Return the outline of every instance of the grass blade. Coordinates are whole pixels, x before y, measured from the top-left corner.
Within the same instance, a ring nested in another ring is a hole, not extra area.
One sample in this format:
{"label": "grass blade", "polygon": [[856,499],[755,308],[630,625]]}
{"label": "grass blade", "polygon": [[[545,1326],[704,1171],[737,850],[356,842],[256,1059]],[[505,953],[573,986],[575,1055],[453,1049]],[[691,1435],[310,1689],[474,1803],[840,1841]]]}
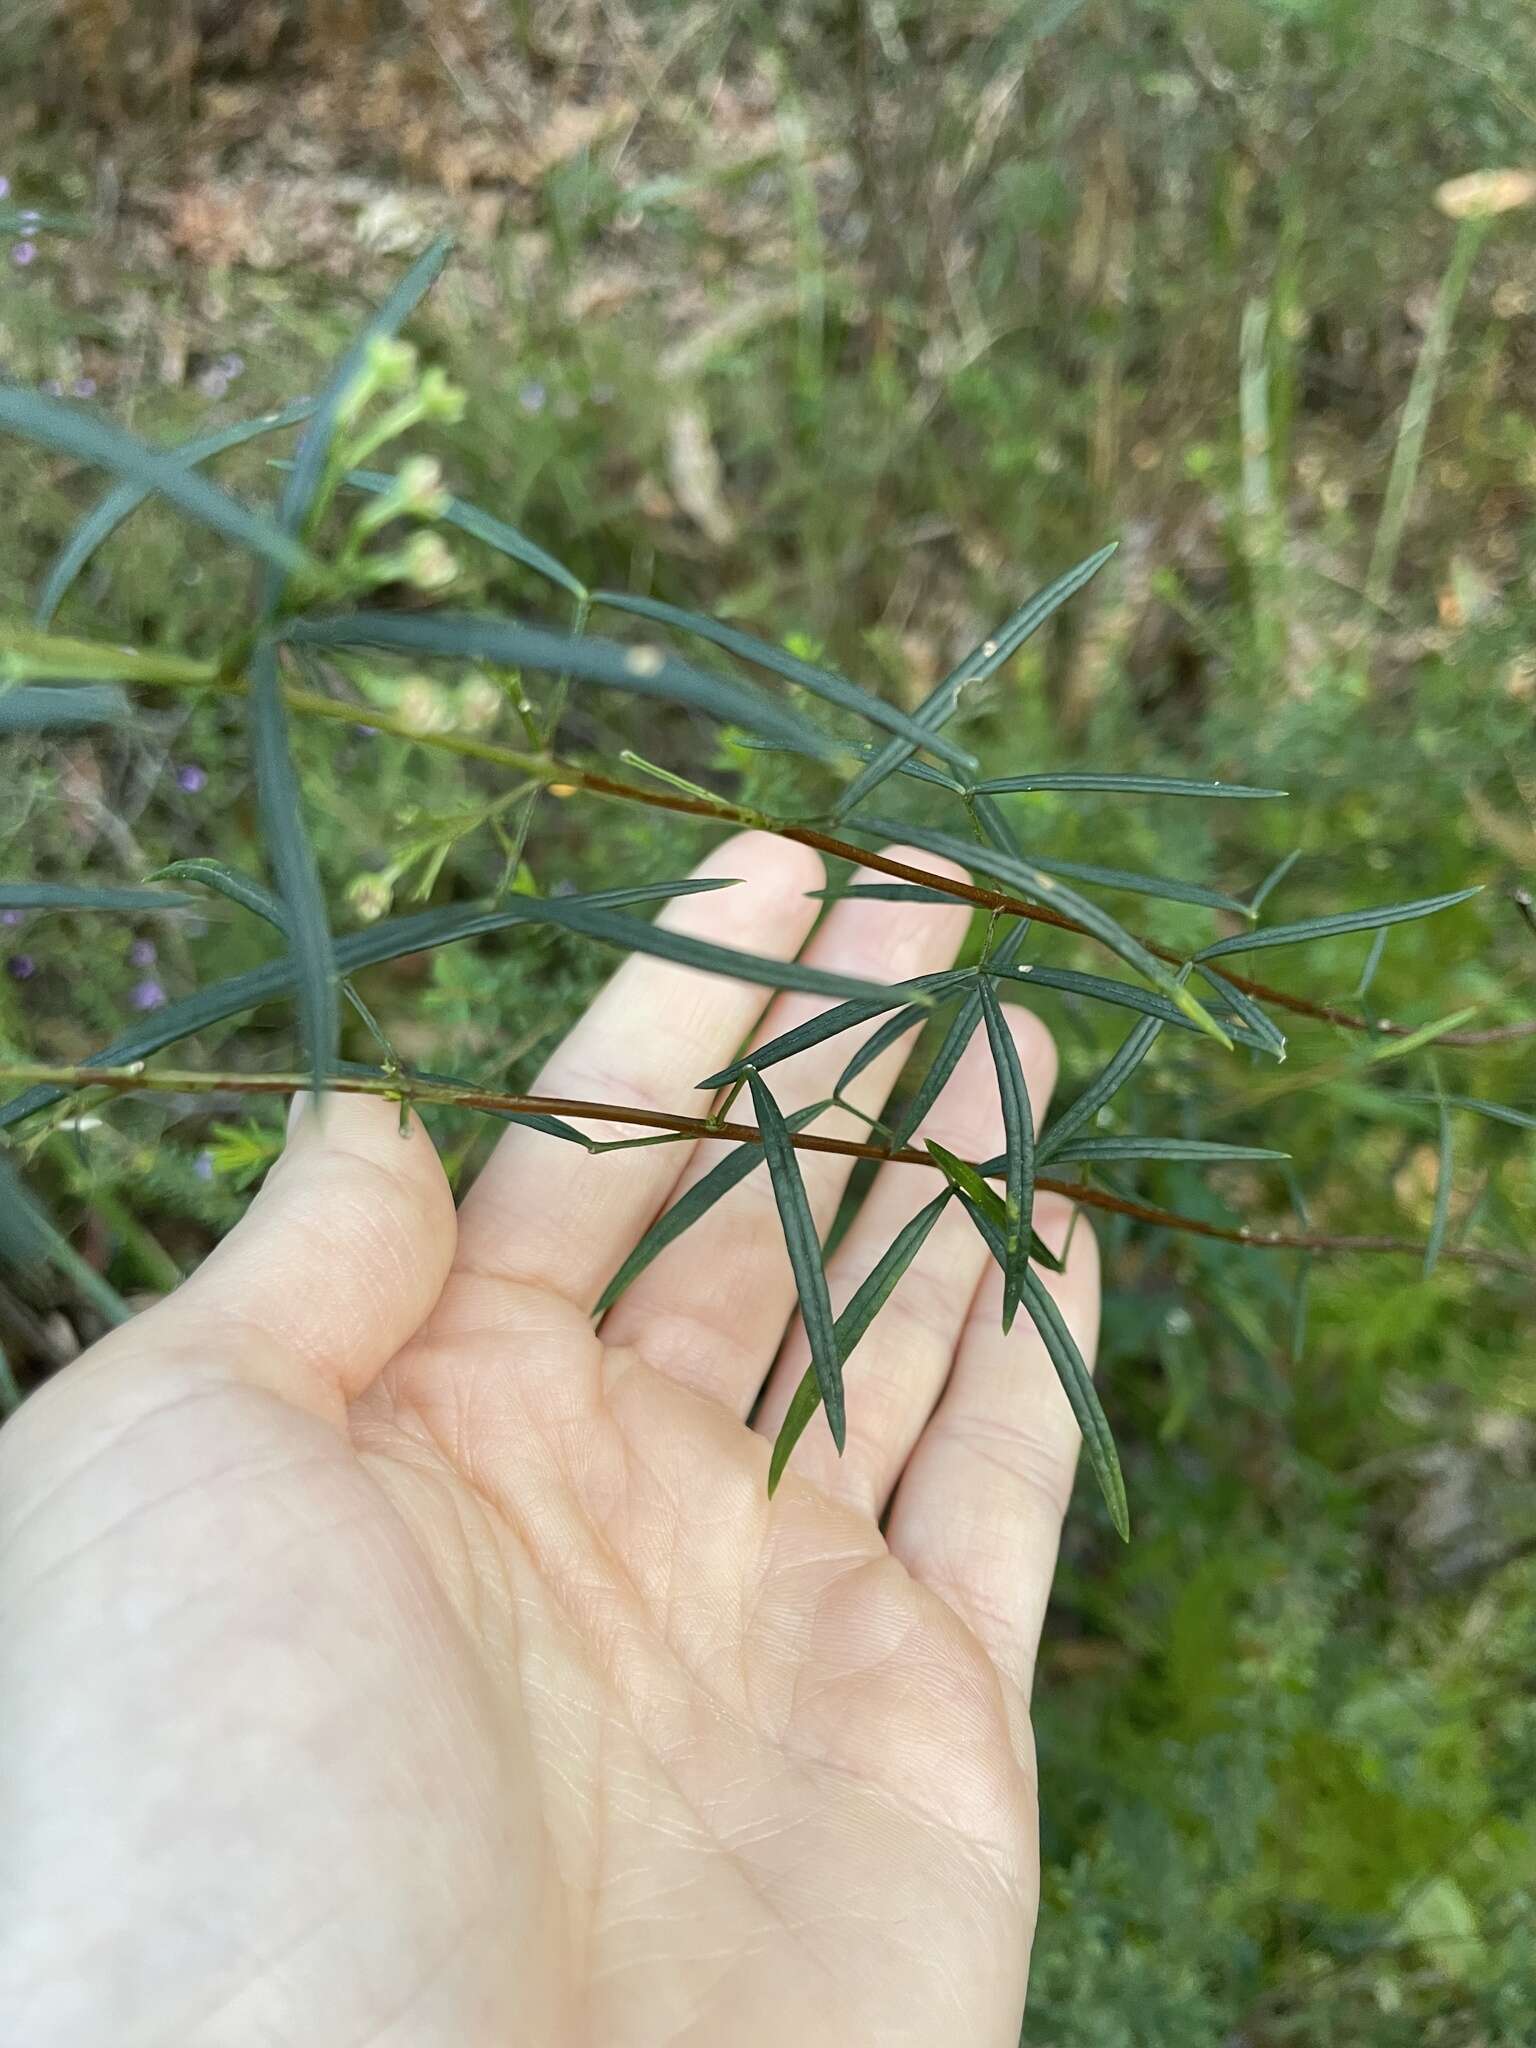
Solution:
{"label": "grass blade", "polygon": [[992,778],[973,785],[973,793],[991,795],[1044,792],[1088,792],[1205,798],[1267,799],[1284,797],[1289,793],[1281,789],[1149,775],[1076,772]]}
{"label": "grass blade", "polygon": [[1118,1534],[1128,1543],[1130,1534],[1127,1496],[1116,1448],[1090,1373],[1053,1297],[1033,1272],[1025,1272],[1024,1302],[1056,1371],[1082,1432],[1085,1451]]}
{"label": "grass blade", "polygon": [[[763,1146],[749,1141],[739,1144],[689,1188],[656,1219],[605,1286],[593,1310],[595,1316],[603,1315],[660,1253],[766,1160]],[[828,1106],[824,1101],[798,1110],[784,1119],[786,1130],[792,1134],[803,1128]]]}
{"label": "grass blade", "polygon": [[1000,1096],[1005,1139],[1005,1244],[1003,1330],[1010,1330],[1022,1293],[1024,1273],[1028,1264],[1035,1175],[1035,1137],[1033,1116],[1018,1050],[993,982],[983,975],[977,984]]}
{"label": "grass blade", "polygon": [[1362,931],[1373,931],[1389,926],[1422,918],[1467,901],[1480,892],[1480,885],[1445,894],[1400,904],[1328,916],[1236,934],[1204,948],[1195,958],[1201,963],[1228,954],[1280,946]]}
{"label": "grass blade", "polygon": [[127,722],[130,715],[129,702],[120,690],[109,686],[89,685],[77,687],[37,687],[19,686],[0,693],[0,736],[82,730]]}
{"label": "grass blade", "polygon": [[1136,1024],[1111,1059],[1066,1110],[1049,1122],[1038,1147],[1038,1163],[1042,1166],[1063,1154],[1078,1134],[1090,1127],[1100,1111],[1127,1081],[1146,1056],[1163,1028],[1161,1019],[1153,1017]]}
{"label": "grass blade", "polygon": [[[324,477],[341,405],[364,366],[370,346],[378,339],[393,336],[436,280],[452,248],[451,238],[441,234],[416,260],[336,362],[315,403],[313,414],[299,443],[280,502],[279,520],[286,533],[296,535],[302,528]],[[282,578],[269,579],[266,595],[267,614],[274,611],[282,594]]]}
{"label": "grass blade", "polygon": [[[904,1226],[837,1318],[835,1332],[839,1354],[845,1363],[919,1252],[951,1197],[947,1187]],[[821,1391],[814,1366],[808,1368],[797,1388],[775,1440],[770,1460],[768,1491],[770,1498],[774,1495],[793,1449],[821,1404]]]}
{"label": "grass blade", "polygon": [[767,1087],[753,1069],[747,1075],[794,1279],[815,1376],[826,1412],[833,1440],[840,1454],[846,1443],[846,1420],[841,1361],[818,1235],[799,1166],[783,1116]]}
{"label": "grass blade", "polygon": [[[1088,582],[1114,554],[1117,544],[1111,543],[1064,573],[1017,610],[994,635],[983,641],[936,686],[914,716],[927,732],[938,731],[956,711],[965,690],[989,679],[1055,611]],[[915,751],[907,741],[894,739],[873,758],[840,798],[833,815],[844,818],[890,775],[901,768]]]}
{"label": "grass blade", "polygon": [[126,887],[96,887],[72,884],[23,883],[0,885],[0,909],[31,911],[82,910],[121,911],[141,913],[172,910],[189,906],[195,899],[185,895],[159,889]]}
{"label": "grass blade", "polygon": [[837,743],[747,686],[691,667],[651,647],[630,647],[592,636],[573,636],[494,617],[445,614],[422,616],[364,611],[344,617],[295,619],[286,629],[290,640],[329,647],[368,647],[413,654],[438,655],[557,674],[687,706],[726,723],[739,725],[827,758],[839,754]]}
{"label": "grass blade", "polygon": [[108,470],[146,491],[161,494],[198,522],[248,550],[285,575],[299,575],[312,585],[322,580],[318,566],[296,539],[168,454],[155,451],[83,406],[0,384],[0,424],[41,446]]}
{"label": "grass blade", "polygon": [[925,1012],[931,1006],[929,1001],[912,1002],[915,993],[931,999],[955,984],[970,978],[969,970],[950,970],[920,976],[884,989],[876,996],[844,1002],[754,1049],[696,1085],[700,1091],[723,1088],[744,1075],[749,1068],[761,1069],[778,1063],[899,1005]]}
{"label": "grass blade", "polygon": [[[146,486],[126,481],[106,493],[74,529],[49,570],[36,601],[34,617],[37,624],[46,627],[55,615],[63,598],[96,551],[152,493]],[[260,435],[281,430],[310,416],[314,402],[305,398],[275,412],[214,431],[165,451],[168,458],[189,468]]]}
{"label": "grass blade", "polygon": [[807,689],[816,696],[899,735],[918,746],[930,748],[942,758],[968,771],[976,766],[975,757],[910,716],[833,671],[803,661],[782,648],[714,620],[653,599],[600,590],[593,601],[692,634]]}
{"label": "grass blade", "polygon": [[257,794],[264,841],[284,913],[295,968],[301,1039],[319,1095],[338,1055],[340,1026],[336,963],[316,858],[304,821],[299,783],[290,752],[286,709],[283,702],[275,647],[265,640],[255,650],[250,665],[249,719]]}

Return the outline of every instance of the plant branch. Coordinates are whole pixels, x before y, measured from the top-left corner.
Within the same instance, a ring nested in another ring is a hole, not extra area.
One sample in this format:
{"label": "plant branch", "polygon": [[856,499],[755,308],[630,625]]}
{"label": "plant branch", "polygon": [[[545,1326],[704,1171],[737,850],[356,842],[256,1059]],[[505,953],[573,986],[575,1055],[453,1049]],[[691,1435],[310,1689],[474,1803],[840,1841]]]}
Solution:
{"label": "plant branch", "polygon": [[[761,1143],[756,1125],[573,1098],[506,1093],[397,1076],[337,1075],[326,1083],[333,1092],[379,1097],[393,1101],[510,1115],[541,1115],[619,1123],[692,1138]],[[141,1061],[116,1068],[19,1062],[0,1064],[0,1082],[129,1093],[291,1095],[311,1089],[314,1076],[296,1072],[261,1074],[162,1069],[150,1072]],[[1085,1185],[1041,1175],[1036,1188],[1064,1196],[1077,1204],[1166,1229],[1262,1250],[1424,1255],[1421,1242],[1384,1235],[1293,1234],[1224,1227]],[[938,1162],[921,1147],[892,1148],[803,1131],[789,1135],[795,1148],[883,1163],[938,1169]],[[1460,1246],[1444,1249],[1441,1258],[1536,1277],[1536,1262],[1499,1249]]]}
{"label": "plant branch", "polygon": [[[419,731],[408,721],[370,705],[350,703],[296,687],[284,687],[284,701],[294,713],[354,725],[364,724],[395,737],[511,770],[563,797],[579,792],[741,827],[766,831],[835,858],[949,895],[974,907],[1021,917],[1081,936],[1090,936],[1078,922],[1047,906],[993,887],[940,875],[850,843],[809,824],[778,818],[722,798],[692,796],[665,788],[639,786],[549,755],[529,753],[468,735]],[[1222,978],[1255,1000],[1310,1019],[1378,1038],[1407,1037],[1416,1027],[1385,1019],[1374,1020],[1334,1005],[1316,1002],[1232,971],[1223,960]],[[1505,1025],[1447,1033],[1436,1042],[1441,1046],[1468,1048],[1514,1042],[1536,1036],[1536,1018]],[[224,673],[214,677],[190,679],[155,678],[148,686],[244,695],[248,686],[241,675]],[[1144,938],[1139,941],[1154,956],[1175,967],[1187,964],[1180,953]]]}

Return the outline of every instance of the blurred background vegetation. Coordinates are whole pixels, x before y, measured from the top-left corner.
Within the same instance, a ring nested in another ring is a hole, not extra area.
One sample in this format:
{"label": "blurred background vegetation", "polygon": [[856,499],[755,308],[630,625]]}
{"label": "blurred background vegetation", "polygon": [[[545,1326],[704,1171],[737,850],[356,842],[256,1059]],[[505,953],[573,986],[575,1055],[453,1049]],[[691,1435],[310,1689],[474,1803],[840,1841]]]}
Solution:
{"label": "blurred background vegetation", "polygon": [[[1536,1009],[1536,934],[1516,900],[1536,875],[1536,210],[1493,221],[1460,303],[1390,581],[1376,545],[1391,457],[1458,230],[1433,204],[1443,179],[1536,160],[1536,19],[1525,0],[835,0],[823,4],[504,0],[187,0],[153,11],[123,0],[9,1],[1,13],[0,369],[96,401],[148,439],[170,442],[313,390],[324,362],[437,227],[456,229],[461,254],[411,333],[471,394],[466,424],[436,442],[454,487],[521,524],[591,581],[655,592],[830,657],[909,704],[1025,593],[1113,535],[1117,563],[1008,669],[971,729],[993,772],[1076,765],[1200,773],[1288,787],[1288,804],[1186,806],[1032,797],[1042,844],[1244,890],[1300,850],[1269,911],[1286,917],[1486,883],[1475,904],[1392,935],[1369,991],[1380,1014],[1496,1026]],[[1536,2009],[1536,1392],[1529,1287],[1513,1278],[1404,1260],[1294,1263],[1112,1228],[1103,1378],[1138,1524],[1128,1552],[1080,1488],[1038,1690],[1047,1887],[1026,2042],[1052,2048],[1528,2043]],[[1438,1175],[1426,1056],[1367,1064],[1368,1045],[1301,1023],[1284,1069],[1169,1035],[1125,1110],[1163,1129],[1260,1136],[1295,1155],[1295,1183],[1140,1169],[1138,1191],[1222,1219],[1425,1233]],[[236,715],[149,696],[128,732],[3,746],[0,872],[127,881],[193,852],[256,865],[252,786]],[[85,1257],[130,1295],[165,1288],[231,1222],[278,1140],[275,1120],[201,1097],[117,1105],[99,1126],[37,1140],[28,1168]],[[476,770],[348,727],[298,733],[312,823],[339,923],[435,875],[439,897],[494,889],[504,853],[467,819],[495,790]],[[162,1000],[268,956],[265,931],[214,902],[200,921],[33,918],[0,933],[0,1050],[74,1059]],[[436,1068],[523,1080],[606,963],[548,935],[396,963],[366,984],[399,1050]],[[203,649],[247,600],[249,568],[151,504],[106,548],[64,609],[64,628]],[[550,803],[527,854],[539,884],[678,872],[703,842],[680,821]],[[15,615],[101,479],[5,444],[0,608]],[[1530,1243],[1536,1188],[1529,1135],[1458,1115],[1449,1227]],[[578,748],[638,746],[728,790],[783,787],[783,764],[748,766],[676,713],[662,725],[583,697],[567,727]],[[92,1310],[65,1281],[0,1291],[0,1337],[16,1392],[95,1334]],[[1522,1042],[1439,1055],[1447,1089],[1532,1107],[1531,1051]],[[1351,996],[1366,940],[1279,958],[1273,978],[1319,998]],[[276,1007],[202,1042],[204,1058],[288,1063],[291,1020]],[[1069,1083],[1103,1057],[1114,1027],[1051,998]],[[549,616],[545,591],[478,564],[471,595]],[[262,442],[223,465],[236,489],[271,490]],[[1153,906],[1159,937],[1209,937],[1208,914]],[[472,690],[434,715],[496,717]],[[473,1165],[475,1135],[447,1127],[453,1162]]]}

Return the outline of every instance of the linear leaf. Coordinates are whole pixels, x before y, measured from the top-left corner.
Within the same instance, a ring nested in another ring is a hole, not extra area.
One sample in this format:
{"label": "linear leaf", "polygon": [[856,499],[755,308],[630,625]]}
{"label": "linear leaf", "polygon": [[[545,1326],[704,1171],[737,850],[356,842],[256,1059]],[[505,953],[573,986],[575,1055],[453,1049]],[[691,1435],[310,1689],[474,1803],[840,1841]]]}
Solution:
{"label": "linear leaf", "polygon": [[1246,916],[1246,906],[1230,895],[1200,885],[1171,878],[1149,876],[1116,868],[1031,855],[1031,863],[1044,874],[1164,900],[1225,910]]}
{"label": "linear leaf", "polygon": [[1432,1103],[1443,1101],[1448,1107],[1461,1109],[1520,1128],[1536,1130],[1536,1114],[1512,1106],[1456,1094],[1437,1095],[1421,1093],[1407,1093],[1398,1099],[1418,1103]]}
{"label": "linear leaf", "polygon": [[[969,978],[969,970],[951,970],[916,977],[909,981],[892,984],[871,998],[850,1000],[820,1014],[741,1056],[731,1064],[696,1084],[699,1090],[714,1090],[728,1085],[753,1068],[760,1070],[791,1057],[899,1005],[927,1010],[933,997]],[[912,997],[928,998],[914,1003]]]}
{"label": "linear leaf", "polygon": [[148,491],[164,496],[198,522],[243,547],[286,574],[300,574],[316,584],[322,579],[317,563],[294,538],[170,455],[154,450],[82,406],[0,384],[0,427],[7,427],[35,443],[108,470]]}
{"label": "linear leaf", "polygon": [[484,661],[494,665],[568,674],[576,679],[682,704],[725,722],[745,726],[771,737],[799,744],[823,757],[837,755],[837,744],[750,687],[692,667],[649,647],[628,647],[593,636],[574,636],[492,617],[440,613],[423,616],[364,611],[343,617],[313,617],[290,621],[285,632],[294,641],[332,647],[367,646],[385,650]]}
{"label": "linear leaf", "polygon": [[98,685],[71,687],[32,687],[21,685],[0,693],[0,735],[79,730],[127,722],[130,712],[128,701],[120,689]]}
{"label": "linear leaf", "polygon": [[[963,661],[937,684],[914,717],[929,732],[939,730],[955,712],[965,689],[984,681],[1012,657],[1036,629],[1098,572],[1116,551],[1113,543],[1071,568],[1020,607],[994,635],[981,642]],[[845,817],[891,774],[902,767],[914,750],[909,741],[894,739],[876,755],[841,795],[834,814]]]}
{"label": "linear leaf", "polygon": [[1431,1275],[1438,1261],[1445,1239],[1453,1187],[1453,1126],[1449,1105],[1442,1094],[1438,1100],[1438,1145],[1437,1174],[1431,1221],[1424,1251],[1422,1271],[1425,1279]]}
{"label": "linear leaf", "polygon": [[1461,903],[1480,893],[1480,885],[1438,896],[1356,912],[1343,913],[1236,934],[1204,948],[1195,958],[1201,962],[1228,954],[1285,945],[1380,928],[1421,918]]}
{"label": "linear leaf", "polygon": [[[313,414],[295,451],[294,462],[283,491],[279,511],[280,524],[290,535],[298,534],[323,479],[340,408],[365,364],[372,343],[394,335],[437,279],[453,246],[451,237],[441,234],[416,260],[338,358],[315,403]],[[269,614],[274,610],[282,591],[281,579],[269,579],[265,607]]]}
{"label": "linear leaf", "polygon": [[1284,1035],[1254,999],[1206,964],[1200,963],[1196,970],[1222,1001],[1241,1019],[1246,1031],[1241,1033],[1233,1027],[1229,1018],[1225,1020],[1236,1042],[1255,1042],[1282,1064],[1286,1057],[1286,1040]]}
{"label": "linear leaf", "polygon": [[[856,1291],[835,1322],[838,1353],[845,1363],[919,1252],[951,1197],[948,1187],[907,1222]],[[814,1366],[808,1368],[797,1388],[775,1440],[770,1460],[768,1492],[773,1497],[793,1449],[821,1404],[821,1392]]]}
{"label": "linear leaf", "polygon": [[264,842],[285,915],[296,973],[301,1038],[319,1093],[338,1054],[340,1026],[336,963],[317,862],[304,819],[301,792],[290,749],[287,716],[281,690],[276,649],[263,639],[251,656],[248,710],[256,787]]}
{"label": "linear leaf", "polygon": [[1018,1050],[993,982],[983,975],[978,986],[999,1092],[1006,1144],[1005,1243],[1003,1331],[1010,1329],[1022,1294],[1023,1275],[1028,1263],[1035,1168],[1035,1137],[1033,1116]]}
{"label": "linear leaf", "polygon": [[[1004,1202],[984,1181],[980,1182],[982,1200],[974,1192],[981,1170],[970,1166],[930,1140],[926,1145],[938,1162],[1000,1269],[1006,1270],[1006,1220]],[[1064,1262],[1031,1227],[1031,1258],[1050,1271],[1064,1271]],[[987,1162],[1001,1172],[1003,1161]]]}
{"label": "linear leaf", "polygon": [[[656,1218],[601,1292],[592,1313],[600,1316],[616,1301],[661,1252],[765,1161],[763,1146],[747,1140],[732,1150]],[[822,1101],[796,1111],[784,1118],[786,1129],[793,1134],[802,1129],[828,1106]]]}
{"label": "linear leaf", "polygon": [[833,1439],[840,1454],[846,1443],[846,1420],[841,1361],[818,1234],[799,1166],[783,1116],[768,1089],[755,1070],[748,1070],[749,1084],[811,1354],[812,1364]]}
{"label": "linear leaf", "polygon": [[0,884],[0,908],[29,911],[72,910],[92,910],[142,912],[166,911],[185,907],[195,900],[183,894],[149,888],[119,887],[94,887],[85,885],[37,883]]}
{"label": "linear leaf", "polygon": [[1281,789],[1149,775],[1076,772],[992,778],[973,785],[973,793],[1000,794],[1053,791],[1119,793],[1208,798],[1268,799],[1286,796],[1288,792]]}
{"label": "linear leaf", "polygon": [[1038,1149],[1038,1161],[1041,1166],[1061,1155],[1072,1139],[1092,1125],[1100,1109],[1111,1100],[1147,1055],[1162,1029],[1162,1019],[1153,1017],[1136,1025],[1096,1078],[1085,1087],[1071,1105],[1047,1124]]}
{"label": "linear leaf", "polygon": [[911,1030],[920,1026],[931,1013],[916,1005],[908,1005],[886,1019],[854,1053],[842,1071],[835,1086],[834,1095],[840,1097],[856,1078]]}
{"label": "linear leaf", "polygon": [[801,686],[830,703],[881,726],[967,770],[976,767],[975,757],[902,711],[835,672],[804,661],[780,647],[722,623],[657,600],[609,591],[598,591],[594,602],[690,633]]}
{"label": "linear leaf", "polygon": [[[580,601],[588,598],[585,586],[559,561],[515,527],[466,500],[452,496],[446,510],[439,515],[442,522],[482,542],[561,587]],[[367,469],[348,470],[340,480],[344,486],[378,496],[394,488],[397,480],[389,473]],[[292,464],[278,463],[278,468],[291,468]]]}
{"label": "linear leaf", "polygon": [[1296,847],[1284,856],[1266,876],[1250,896],[1248,906],[1250,914],[1256,918],[1271,892],[1282,883],[1301,856],[1301,847]]}
{"label": "linear leaf", "polygon": [[80,1290],[111,1325],[120,1325],[130,1320],[132,1311],[103,1276],[80,1255],[22,1183],[8,1158],[0,1153],[0,1270],[8,1265],[24,1273],[42,1264],[51,1264]]}
{"label": "linear leaf", "polygon": [[[679,936],[634,919],[605,914],[616,905],[633,905],[730,886],[724,878],[680,883],[638,883],[626,889],[604,889],[589,897],[505,897],[491,910],[472,905],[416,912],[408,918],[389,918],[335,942],[338,973],[349,975],[401,957],[520,926],[560,926],[636,952],[665,952],[664,943]],[[296,969],[288,955],[168,1004],[86,1059],[85,1067],[114,1067],[144,1057],[293,990]],[[872,995],[875,985],[730,950],[706,947],[706,961],[690,957],[687,964],[775,988],[784,972],[815,980],[814,995]],[[0,1105],[0,1131],[64,1099],[69,1088],[38,1085]]]}
{"label": "linear leaf", "polygon": [[1196,1139],[1128,1136],[1084,1137],[1062,1143],[1052,1157],[1070,1158],[1085,1162],[1160,1161],[1188,1163],[1212,1163],[1236,1161],[1283,1161],[1291,1156],[1280,1150]]}
{"label": "linear leaf", "polygon": [[218,664],[167,653],[143,651],[119,645],[46,633],[30,626],[0,620],[0,680],[81,682],[162,681],[196,683],[215,679]]}
{"label": "linear leaf", "polygon": [[1028,861],[992,847],[981,846],[950,833],[888,820],[860,819],[858,830],[901,836],[927,850],[952,858],[996,879],[1015,892],[1053,908],[1072,919],[1165,994],[1197,1027],[1231,1049],[1231,1039],[1167,966],[1100,907]]}
{"label": "linear leaf", "polygon": [[1114,1441],[1090,1374],[1073,1337],[1053,1297],[1033,1272],[1025,1273],[1024,1301],[1054,1367],[1082,1432],[1085,1451],[1119,1536],[1129,1542],[1128,1501]]}
{"label": "linear leaf", "polygon": [[[48,571],[35,606],[34,618],[41,627],[50,624],[62,599],[97,550],[152,493],[147,487],[129,481],[114,486],[78,523]],[[164,451],[167,457],[188,468],[263,434],[279,431],[310,416],[314,402],[305,398],[275,412],[214,431]]]}
{"label": "linear leaf", "polygon": [[[592,1149],[591,1141],[562,1119],[542,1113],[510,1111],[477,1107],[476,1113],[506,1124],[531,1129],[573,1144],[587,1151]],[[434,1071],[412,1068],[409,1081],[473,1093],[478,1092],[482,1084],[465,1078]],[[385,1069],[347,1060],[338,1060],[335,1071],[339,1075],[395,1080],[400,1076]]]}
{"label": "linear leaf", "polygon": [[913,1096],[890,1126],[892,1147],[898,1148],[907,1144],[933,1106],[982,1020],[982,1002],[978,987],[972,983],[946,1030]]}
{"label": "linear leaf", "polygon": [[[1196,1034],[1198,1028],[1162,996],[1137,984],[1037,963],[1030,963],[1011,969],[1006,978],[1016,980],[1031,989],[1043,989],[1080,996],[1157,1018],[1178,1029]],[[1230,1013],[1215,1012],[1235,1043],[1260,1051],[1269,1049],[1269,1038],[1261,1038]],[[984,971],[993,971],[990,963],[984,963]]]}

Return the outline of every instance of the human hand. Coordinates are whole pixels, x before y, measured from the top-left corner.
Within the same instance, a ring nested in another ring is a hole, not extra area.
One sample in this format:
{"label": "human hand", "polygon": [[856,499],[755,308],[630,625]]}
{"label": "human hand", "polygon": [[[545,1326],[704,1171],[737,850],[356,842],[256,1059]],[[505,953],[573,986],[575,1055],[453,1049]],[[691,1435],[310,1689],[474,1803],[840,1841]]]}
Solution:
{"label": "human hand", "polygon": [[[1037,1893],[1036,1808],[1028,1691],[1079,1434],[1028,1318],[1000,1333],[1000,1273],[953,1204],[848,1366],[848,1450],[839,1461],[818,1415],[770,1503],[768,1447],[807,1359],[767,1175],[759,1171],[655,1261],[594,1331],[590,1305],[644,1228],[719,1149],[675,1144],[596,1156],[512,1129],[457,1214],[430,1139],[381,1101],[338,1096],[303,1116],[249,1215],[177,1294],[111,1336],[32,1399],[0,1436],[0,2033],[19,2048],[205,2048],[266,2043],[542,2048],[1016,2042]],[[650,959],[630,959],[552,1059],[542,1090],[680,1111],[755,1026],[761,992]],[[704,863],[742,887],[674,902],[668,923],[757,952],[790,958],[812,924],[820,869],[803,848],[748,834]],[[947,965],[965,930],[964,909],[853,900],[829,911],[806,957],[885,981]],[[837,1306],[934,1185],[921,1168],[886,1167],[828,1268]],[[971,1159],[999,1149],[1000,1117],[985,1041],[972,1043],[927,1127]],[[1097,1254],[1080,1221],[1063,1276],[1043,1275],[1090,1358],[1097,1328]],[[832,1044],[774,1070],[784,1108],[820,1098],[847,1055]],[[1039,1121],[1056,1065],[1044,1027],[1010,1009]],[[851,1162],[802,1153],[807,1188],[825,1230]],[[876,1110],[901,1064],[901,1048],[864,1072],[856,1099]],[[1042,1196],[1035,1225],[1055,1248],[1066,1238],[1066,1205]],[[816,1005],[777,997],[761,1030],[773,1036]],[[859,1134],[840,1112],[815,1128]]]}

